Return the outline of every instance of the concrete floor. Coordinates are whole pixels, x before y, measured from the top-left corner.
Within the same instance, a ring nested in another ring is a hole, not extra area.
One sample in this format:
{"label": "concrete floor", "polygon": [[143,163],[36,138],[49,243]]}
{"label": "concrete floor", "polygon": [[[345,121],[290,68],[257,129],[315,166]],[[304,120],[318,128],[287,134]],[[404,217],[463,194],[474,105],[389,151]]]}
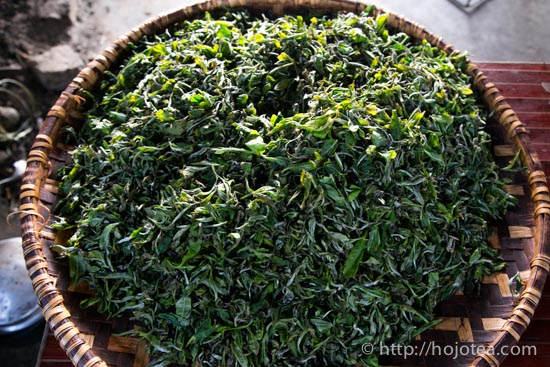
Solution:
{"label": "concrete floor", "polygon": [[490,61],[550,62],[550,46],[547,42],[550,38],[550,2],[546,0],[531,0],[527,1],[507,0],[490,0],[484,4],[471,14],[464,12],[447,0],[421,0],[415,1],[389,0],[373,0],[372,2],[386,9],[391,10],[408,18],[424,26],[430,31],[442,37],[462,51],[467,51],[473,60]]}
{"label": "concrete floor", "polygon": [[[363,0],[399,14],[424,26],[430,31],[442,37],[462,51],[467,51],[473,60],[484,61],[550,62],[550,46],[547,42],[550,38],[550,0],[540,0],[519,1],[515,0],[490,0],[470,14],[461,10],[447,0],[418,0],[414,1],[394,0]],[[97,44],[97,53],[124,32],[154,15],[193,3],[193,0],[158,0],[154,2],[134,0],[118,0],[114,7],[112,0],[97,0],[93,4],[94,15],[88,19],[82,19],[83,22],[90,21],[97,22],[101,34],[97,39],[87,39]],[[74,35],[78,38],[78,32]]]}

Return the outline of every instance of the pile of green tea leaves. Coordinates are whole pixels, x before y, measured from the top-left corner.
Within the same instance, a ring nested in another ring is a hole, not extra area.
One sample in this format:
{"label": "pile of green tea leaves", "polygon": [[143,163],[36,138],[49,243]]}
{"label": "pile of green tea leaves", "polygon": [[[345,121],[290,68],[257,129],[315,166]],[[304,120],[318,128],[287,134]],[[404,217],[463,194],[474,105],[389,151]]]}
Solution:
{"label": "pile of green tea leaves", "polygon": [[361,344],[405,343],[433,324],[432,308],[442,299],[500,266],[497,254],[487,245],[488,222],[502,215],[512,200],[505,192],[489,150],[490,138],[484,131],[485,112],[477,103],[465,71],[467,61],[464,55],[449,56],[426,42],[412,41],[407,35],[387,29],[385,16],[358,15],[255,17],[243,11],[227,10],[216,16],[209,14],[136,44],[118,72],[107,76],[85,126],[78,134],[72,164],[63,170],[64,199],[59,208],[60,228],[75,230],[67,245],[57,248],[69,257],[73,279],[86,279],[95,293],[83,304],[113,315],[128,313],[141,325],[131,333],[147,340],[153,366],[330,366],[377,365],[377,356],[361,353]]}

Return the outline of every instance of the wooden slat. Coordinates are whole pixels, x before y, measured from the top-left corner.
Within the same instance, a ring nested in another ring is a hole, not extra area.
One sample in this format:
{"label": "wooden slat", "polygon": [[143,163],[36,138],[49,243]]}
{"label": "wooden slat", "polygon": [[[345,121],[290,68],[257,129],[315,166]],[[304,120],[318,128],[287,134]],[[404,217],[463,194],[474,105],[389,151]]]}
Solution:
{"label": "wooden slat", "polygon": [[515,149],[513,145],[511,144],[507,144],[509,145],[495,145],[494,148],[494,155],[497,157],[513,157],[515,154]]}
{"label": "wooden slat", "polygon": [[499,331],[506,322],[508,320],[501,318],[484,318],[482,319],[483,325],[485,330],[494,331]]}
{"label": "wooden slat", "polygon": [[462,342],[473,342],[474,340],[472,330],[469,319],[465,318],[453,317],[448,317],[450,318],[445,318],[438,324],[433,329],[439,330],[456,331],[459,339]]}
{"label": "wooden slat", "polygon": [[[545,289],[540,303],[535,312],[535,315],[534,320],[539,320],[550,321],[550,294],[549,296],[550,291],[547,289]],[[539,321],[534,321],[537,322]]]}
{"label": "wooden slat", "polygon": [[507,100],[509,104],[513,107],[514,111],[519,112],[527,112],[525,111],[540,113],[550,113],[550,98],[508,98]]}
{"label": "wooden slat", "polygon": [[45,343],[47,347],[44,348],[42,352],[41,359],[43,362],[68,361],[70,362],[65,353],[58,344],[52,333],[46,337]]}
{"label": "wooden slat", "polygon": [[532,146],[536,151],[540,160],[544,163],[545,162],[550,162],[550,145],[546,143],[538,143],[532,142]]}
{"label": "wooden slat", "polygon": [[475,64],[485,72],[489,70],[513,70],[536,71],[550,71],[550,64],[538,63],[527,63],[489,62],[475,62]]}
{"label": "wooden slat", "polygon": [[522,185],[505,185],[504,188],[507,193],[511,195],[517,196],[521,196],[525,195],[524,188]]}
{"label": "wooden slat", "polygon": [[539,367],[548,366],[548,362],[550,357],[546,355],[529,356],[521,355],[515,356],[508,356],[502,365],[502,367],[510,367],[514,366],[523,367]]}
{"label": "wooden slat", "polygon": [[546,70],[542,71],[538,70],[508,70],[488,69],[483,70],[483,71],[491,81],[496,84],[505,83],[516,83],[539,84],[542,82],[550,82],[550,71]]}
{"label": "wooden slat", "polygon": [[526,112],[528,111],[522,112],[516,112],[519,119],[530,128],[534,128],[536,127],[541,128],[545,128],[550,129],[550,113],[544,113]]}
{"label": "wooden slat", "polygon": [[503,273],[499,274],[496,275],[496,276],[498,287],[502,296],[505,297],[511,297],[512,295],[509,284],[509,278],[507,274]]}
{"label": "wooden slat", "polygon": [[518,118],[522,121],[530,126],[535,127],[550,127],[549,122],[550,124],[550,113],[544,112],[519,111],[521,112],[515,111]]}
{"label": "wooden slat", "polygon": [[111,335],[113,336],[110,336],[107,348],[108,350],[116,352],[129,353],[135,354],[139,343],[139,341],[135,339]]}
{"label": "wooden slat", "polygon": [[[548,178],[550,178],[550,104],[549,106],[550,96],[540,83],[550,81],[550,65],[542,64],[477,63],[490,79],[501,91],[517,114],[521,121],[527,126],[533,147],[537,152]],[[519,345],[531,345],[537,348],[537,356],[520,355],[516,356],[508,356],[503,362],[502,367],[525,367],[546,366],[550,365],[550,341],[548,337],[550,328],[550,282],[547,282],[543,292],[543,296],[529,327],[523,335]]]}
{"label": "wooden slat", "polygon": [[510,235],[510,238],[531,238],[533,235],[533,231],[531,227],[521,226],[510,226],[508,227]]}
{"label": "wooden slat", "polygon": [[502,94],[504,96],[508,98],[550,98],[550,94],[544,89],[541,83],[533,84],[526,84],[502,83],[504,84],[499,84],[498,88]]}
{"label": "wooden slat", "polygon": [[[550,339],[548,336],[548,332],[550,329],[550,320],[535,319],[530,325],[526,332],[522,335],[522,343],[524,344],[543,345],[540,352],[550,355]],[[548,364],[544,365],[548,367]]]}
{"label": "wooden slat", "polygon": [[535,144],[546,145],[550,145],[550,128],[546,127],[528,127],[528,131],[530,136],[531,142]]}

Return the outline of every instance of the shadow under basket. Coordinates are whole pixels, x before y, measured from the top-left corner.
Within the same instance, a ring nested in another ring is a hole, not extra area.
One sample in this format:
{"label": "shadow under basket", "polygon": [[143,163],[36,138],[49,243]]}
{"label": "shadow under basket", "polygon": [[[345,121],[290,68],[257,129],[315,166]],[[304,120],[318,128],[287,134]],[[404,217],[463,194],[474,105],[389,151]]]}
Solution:
{"label": "shadow under basket", "polygon": [[[492,246],[499,249],[507,265],[505,272],[485,277],[479,292],[474,295],[456,294],[436,307],[436,317],[443,319],[436,327],[421,334],[412,344],[415,355],[389,350],[381,356],[380,364],[416,366],[444,366],[448,365],[499,366],[509,351],[520,339],[534,315],[550,267],[549,246],[550,197],[544,172],[523,125],[498,90],[474,64],[470,64],[468,70],[478,94],[492,113],[487,129],[493,139],[495,159],[501,168],[519,153],[527,173],[502,172],[513,181],[505,189],[518,198],[518,203],[497,225],[495,233],[490,242]],[[71,286],[67,261],[56,257],[49,249],[54,243],[62,244],[65,239],[51,228],[50,214],[59,198],[57,170],[69,161],[68,147],[61,140],[61,128],[67,124],[83,124],[86,99],[79,91],[93,89],[100,81],[104,73],[120,61],[128,44],[145,36],[161,32],[172,24],[199,16],[205,12],[221,7],[245,7],[255,11],[279,14],[291,14],[312,9],[328,12],[345,11],[359,13],[368,5],[361,2],[342,0],[300,0],[288,1],[266,0],[218,0],[194,4],[168,14],[159,16],[133,29],[99,54],[79,73],[62,93],[47,115],[28,156],[27,167],[21,186],[20,209],[24,255],[29,274],[49,327],[75,366],[82,367],[115,366],[146,366],[148,361],[144,342],[116,335],[133,327],[127,318],[110,319],[92,309],[82,310],[79,305],[87,290]],[[404,32],[417,39],[425,39],[435,46],[449,53],[457,52],[451,45],[412,22],[390,13],[387,22],[390,27]],[[509,279],[519,273],[522,284],[521,293],[512,294]],[[373,16],[388,12],[374,7]]]}

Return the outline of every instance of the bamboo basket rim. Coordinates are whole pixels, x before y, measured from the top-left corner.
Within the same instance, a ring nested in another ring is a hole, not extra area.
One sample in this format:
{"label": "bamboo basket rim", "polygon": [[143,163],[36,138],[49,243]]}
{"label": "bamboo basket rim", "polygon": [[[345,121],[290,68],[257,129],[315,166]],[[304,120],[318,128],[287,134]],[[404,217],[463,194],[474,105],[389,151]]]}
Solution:
{"label": "bamboo basket rim", "polygon": [[[56,287],[55,279],[49,274],[41,240],[41,232],[47,221],[40,213],[42,192],[58,193],[54,182],[48,178],[51,171],[50,154],[56,145],[61,126],[69,119],[84,119],[79,111],[86,101],[79,91],[92,89],[100,80],[105,71],[117,63],[129,44],[145,36],[161,32],[173,24],[220,7],[241,7],[281,14],[290,11],[313,9],[329,12],[346,11],[359,13],[369,5],[361,0],[289,0],[285,1],[269,0],[206,0],[155,17],[132,29],[103,50],[88,63],[69,84],[49,111],[29,153],[26,170],[22,180],[19,209],[25,262],[46,321],[60,345],[76,367],[107,367],[106,363],[96,355],[73,321],[62,296]],[[468,71],[475,86],[501,127],[512,141],[529,173],[528,180],[533,208],[535,252],[530,264],[531,271],[530,276],[516,306],[488,348],[474,359],[470,366],[499,366],[506,356],[495,352],[505,347],[509,348],[516,344],[527,327],[541,298],[547,275],[550,270],[550,195],[546,181],[546,177],[536,153],[531,147],[526,128],[496,87],[475,64],[469,62]],[[424,39],[449,54],[458,52],[455,48],[421,26],[398,15],[375,6],[371,15],[388,14],[387,24],[391,27],[404,32],[417,39]]]}

